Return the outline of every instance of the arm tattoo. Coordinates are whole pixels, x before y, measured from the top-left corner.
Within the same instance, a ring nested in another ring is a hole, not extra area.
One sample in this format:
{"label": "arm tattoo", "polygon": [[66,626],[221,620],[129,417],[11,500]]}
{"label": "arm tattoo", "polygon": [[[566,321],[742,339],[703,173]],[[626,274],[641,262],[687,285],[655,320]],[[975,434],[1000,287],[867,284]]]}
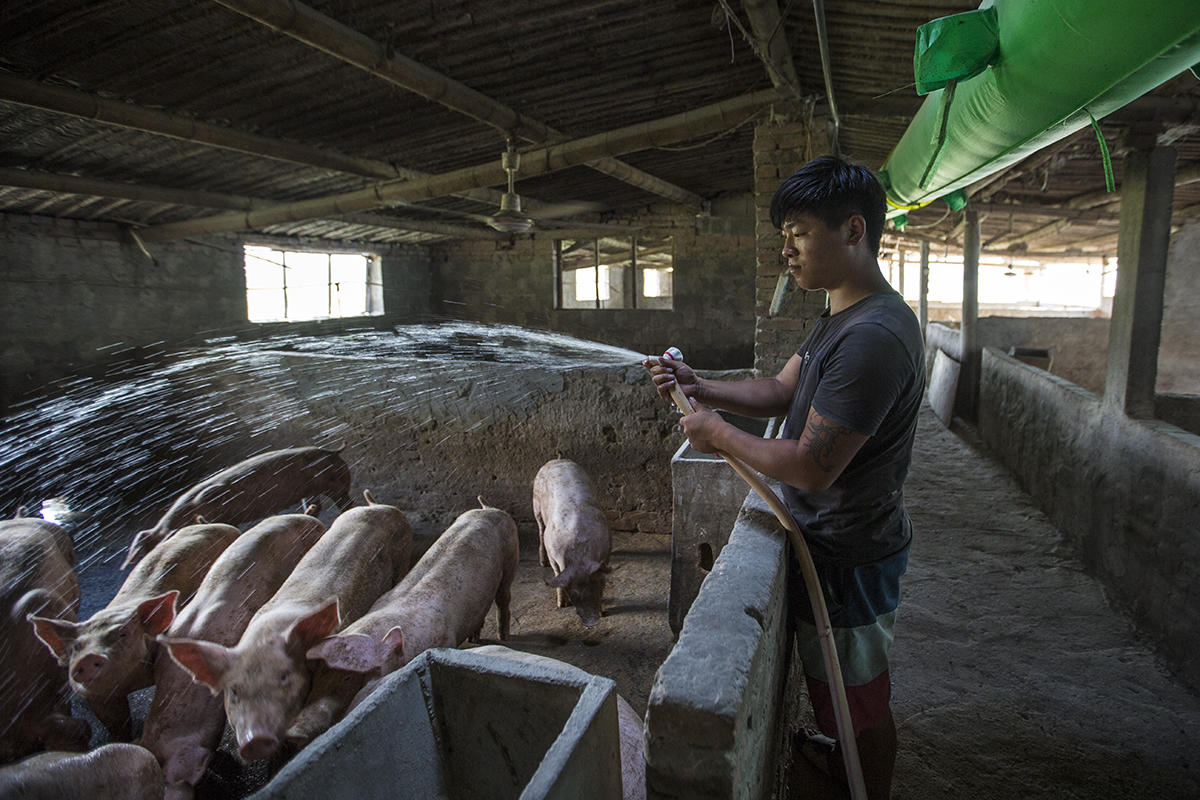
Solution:
{"label": "arm tattoo", "polygon": [[830,461],[839,437],[852,431],[848,428],[814,415],[809,421],[802,436],[802,441],[808,448],[816,465],[823,471],[828,473],[835,467]]}

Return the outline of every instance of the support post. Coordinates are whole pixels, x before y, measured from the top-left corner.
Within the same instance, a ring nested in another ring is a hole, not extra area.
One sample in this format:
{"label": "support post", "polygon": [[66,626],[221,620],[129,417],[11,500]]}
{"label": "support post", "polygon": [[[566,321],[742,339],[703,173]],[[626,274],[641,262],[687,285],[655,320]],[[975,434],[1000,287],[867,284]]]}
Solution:
{"label": "support post", "polygon": [[928,241],[922,241],[920,247],[920,267],[918,313],[919,321],[923,338],[929,322],[928,300],[929,278],[929,267],[930,245]]}
{"label": "support post", "polygon": [[981,350],[978,335],[978,271],[981,247],[981,237],[978,211],[972,204],[966,208],[963,246],[964,260],[961,335],[961,369],[956,406],[961,416],[972,422],[977,422],[978,397],[980,374]]}
{"label": "support post", "polygon": [[1105,404],[1133,418],[1153,419],[1164,292],[1175,178],[1176,152],[1173,147],[1153,147],[1133,152],[1127,157],[1122,183],[1118,251],[1118,272],[1109,337],[1107,369],[1104,398]]}

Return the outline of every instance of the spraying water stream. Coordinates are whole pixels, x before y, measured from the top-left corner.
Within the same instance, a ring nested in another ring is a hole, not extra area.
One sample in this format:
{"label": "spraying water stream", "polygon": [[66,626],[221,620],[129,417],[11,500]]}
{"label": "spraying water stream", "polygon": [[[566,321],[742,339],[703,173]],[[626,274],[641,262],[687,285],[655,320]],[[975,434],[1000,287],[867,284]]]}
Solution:
{"label": "spraying water stream", "polygon": [[[245,457],[277,446],[283,430],[295,445],[337,446],[347,435],[345,422],[319,412],[324,404],[355,403],[378,409],[379,424],[387,424],[389,415],[412,426],[411,414],[431,408],[459,424],[447,426],[445,436],[468,433],[506,405],[528,400],[531,390],[520,378],[596,365],[636,365],[639,353],[568,336],[510,326],[451,321],[433,325],[403,325],[388,331],[357,331],[334,336],[277,336],[255,341],[209,339],[209,346],[173,352],[156,363],[116,366],[102,377],[78,377],[58,385],[56,393],[21,403],[0,426],[0,515],[12,518],[22,506],[28,515],[55,519],[74,537],[78,572],[121,557],[135,531],[152,524],[182,490],[231,463],[227,454],[239,451]],[[319,359],[318,382],[299,385],[280,354],[297,359]],[[470,379],[468,384],[444,379],[447,374]]]}

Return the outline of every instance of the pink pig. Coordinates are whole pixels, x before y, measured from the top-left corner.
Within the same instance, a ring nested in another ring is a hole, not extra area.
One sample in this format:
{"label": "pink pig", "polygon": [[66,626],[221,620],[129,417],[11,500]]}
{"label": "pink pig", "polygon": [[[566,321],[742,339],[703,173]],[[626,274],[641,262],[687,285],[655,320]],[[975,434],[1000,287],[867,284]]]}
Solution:
{"label": "pink pig", "polygon": [[70,536],[57,525],[34,517],[0,521],[0,761],[6,761],[43,749],[84,750],[91,736],[87,721],[70,718],[70,693],[65,669],[42,644],[27,619],[30,614],[47,614],[74,622],[80,602],[80,589],[74,569],[74,552]]}
{"label": "pink pig", "polygon": [[557,590],[557,604],[559,608],[573,605],[583,624],[589,627],[596,625],[602,613],[601,603],[611,548],[611,533],[606,517],[598,502],[592,481],[577,463],[565,459],[555,459],[544,464],[534,479],[532,501],[534,516],[539,528],[539,561],[542,566],[551,566],[555,575],[545,582]]}
{"label": "pink pig", "polygon": [[336,722],[346,712],[362,686],[398,669],[429,648],[457,646],[469,637],[477,638],[494,599],[497,607],[500,639],[506,639],[509,631],[511,585],[519,560],[517,528],[512,518],[503,510],[486,506],[461,514],[420,559],[403,581],[377,600],[368,613],[338,634],[325,639],[307,650],[307,658],[322,660],[306,706],[288,731],[289,741],[303,746]]}
{"label": "pink pig", "polygon": [[30,616],[38,637],[68,670],[71,686],[84,698],[114,739],[128,741],[133,733],[127,694],[153,684],[153,662],[158,649],[154,637],[164,631],[174,616],[174,607],[190,600],[214,561],[241,533],[236,527],[220,524],[195,524],[184,528],[134,568],[108,606],[96,612],[86,622]]}
{"label": "pink pig", "polygon": [[351,507],[350,491],[351,471],[339,454],[340,450],[328,450],[315,447],[299,447],[265,452],[242,461],[211,476],[183,493],[154,527],[137,533],[131,545],[122,568],[143,556],[181,527],[191,523],[199,514],[210,521],[236,525],[257,520],[323,494],[334,500],[341,510]]}
{"label": "pink pig", "polygon": [[304,654],[313,645],[367,611],[373,602],[408,572],[413,536],[404,514],[395,507],[374,503],[368,494],[369,505],[343,512],[309,551],[271,599],[259,609],[234,647],[196,639],[161,638],[174,660],[214,693],[224,692],[225,711],[236,735],[240,756],[247,761],[272,757],[279,749],[288,725],[302,708],[313,678]]}
{"label": "pink pig", "polygon": [[[172,621],[166,636],[198,638],[226,646],[235,645],[255,612],[275,593],[306,552],[325,533],[325,526],[313,516],[293,514],[268,517],[240,536],[213,564],[190,604]],[[219,744],[226,722],[223,704],[205,685],[195,683],[191,674],[166,656],[155,661],[155,693],[139,744],[151,751],[163,767],[166,800],[189,800]]]}
{"label": "pink pig", "polygon": [[162,773],[152,754],[137,745],[121,743],[110,743],[85,753],[65,752],[48,752],[39,754],[0,769],[0,797],[27,800],[158,800],[163,797]]}

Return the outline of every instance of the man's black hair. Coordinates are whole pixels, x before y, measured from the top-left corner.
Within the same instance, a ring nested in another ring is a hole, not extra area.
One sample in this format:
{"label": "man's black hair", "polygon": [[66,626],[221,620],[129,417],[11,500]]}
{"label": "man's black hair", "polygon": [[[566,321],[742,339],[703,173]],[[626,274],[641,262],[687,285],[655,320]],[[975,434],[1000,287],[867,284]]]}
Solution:
{"label": "man's black hair", "polygon": [[810,161],[782,183],[772,199],[770,210],[771,221],[774,227],[781,229],[790,218],[799,213],[809,213],[821,220],[831,229],[838,228],[851,214],[861,214],[866,222],[868,240],[874,255],[878,255],[886,213],[885,192],[871,170],[831,155],[824,155]]}

